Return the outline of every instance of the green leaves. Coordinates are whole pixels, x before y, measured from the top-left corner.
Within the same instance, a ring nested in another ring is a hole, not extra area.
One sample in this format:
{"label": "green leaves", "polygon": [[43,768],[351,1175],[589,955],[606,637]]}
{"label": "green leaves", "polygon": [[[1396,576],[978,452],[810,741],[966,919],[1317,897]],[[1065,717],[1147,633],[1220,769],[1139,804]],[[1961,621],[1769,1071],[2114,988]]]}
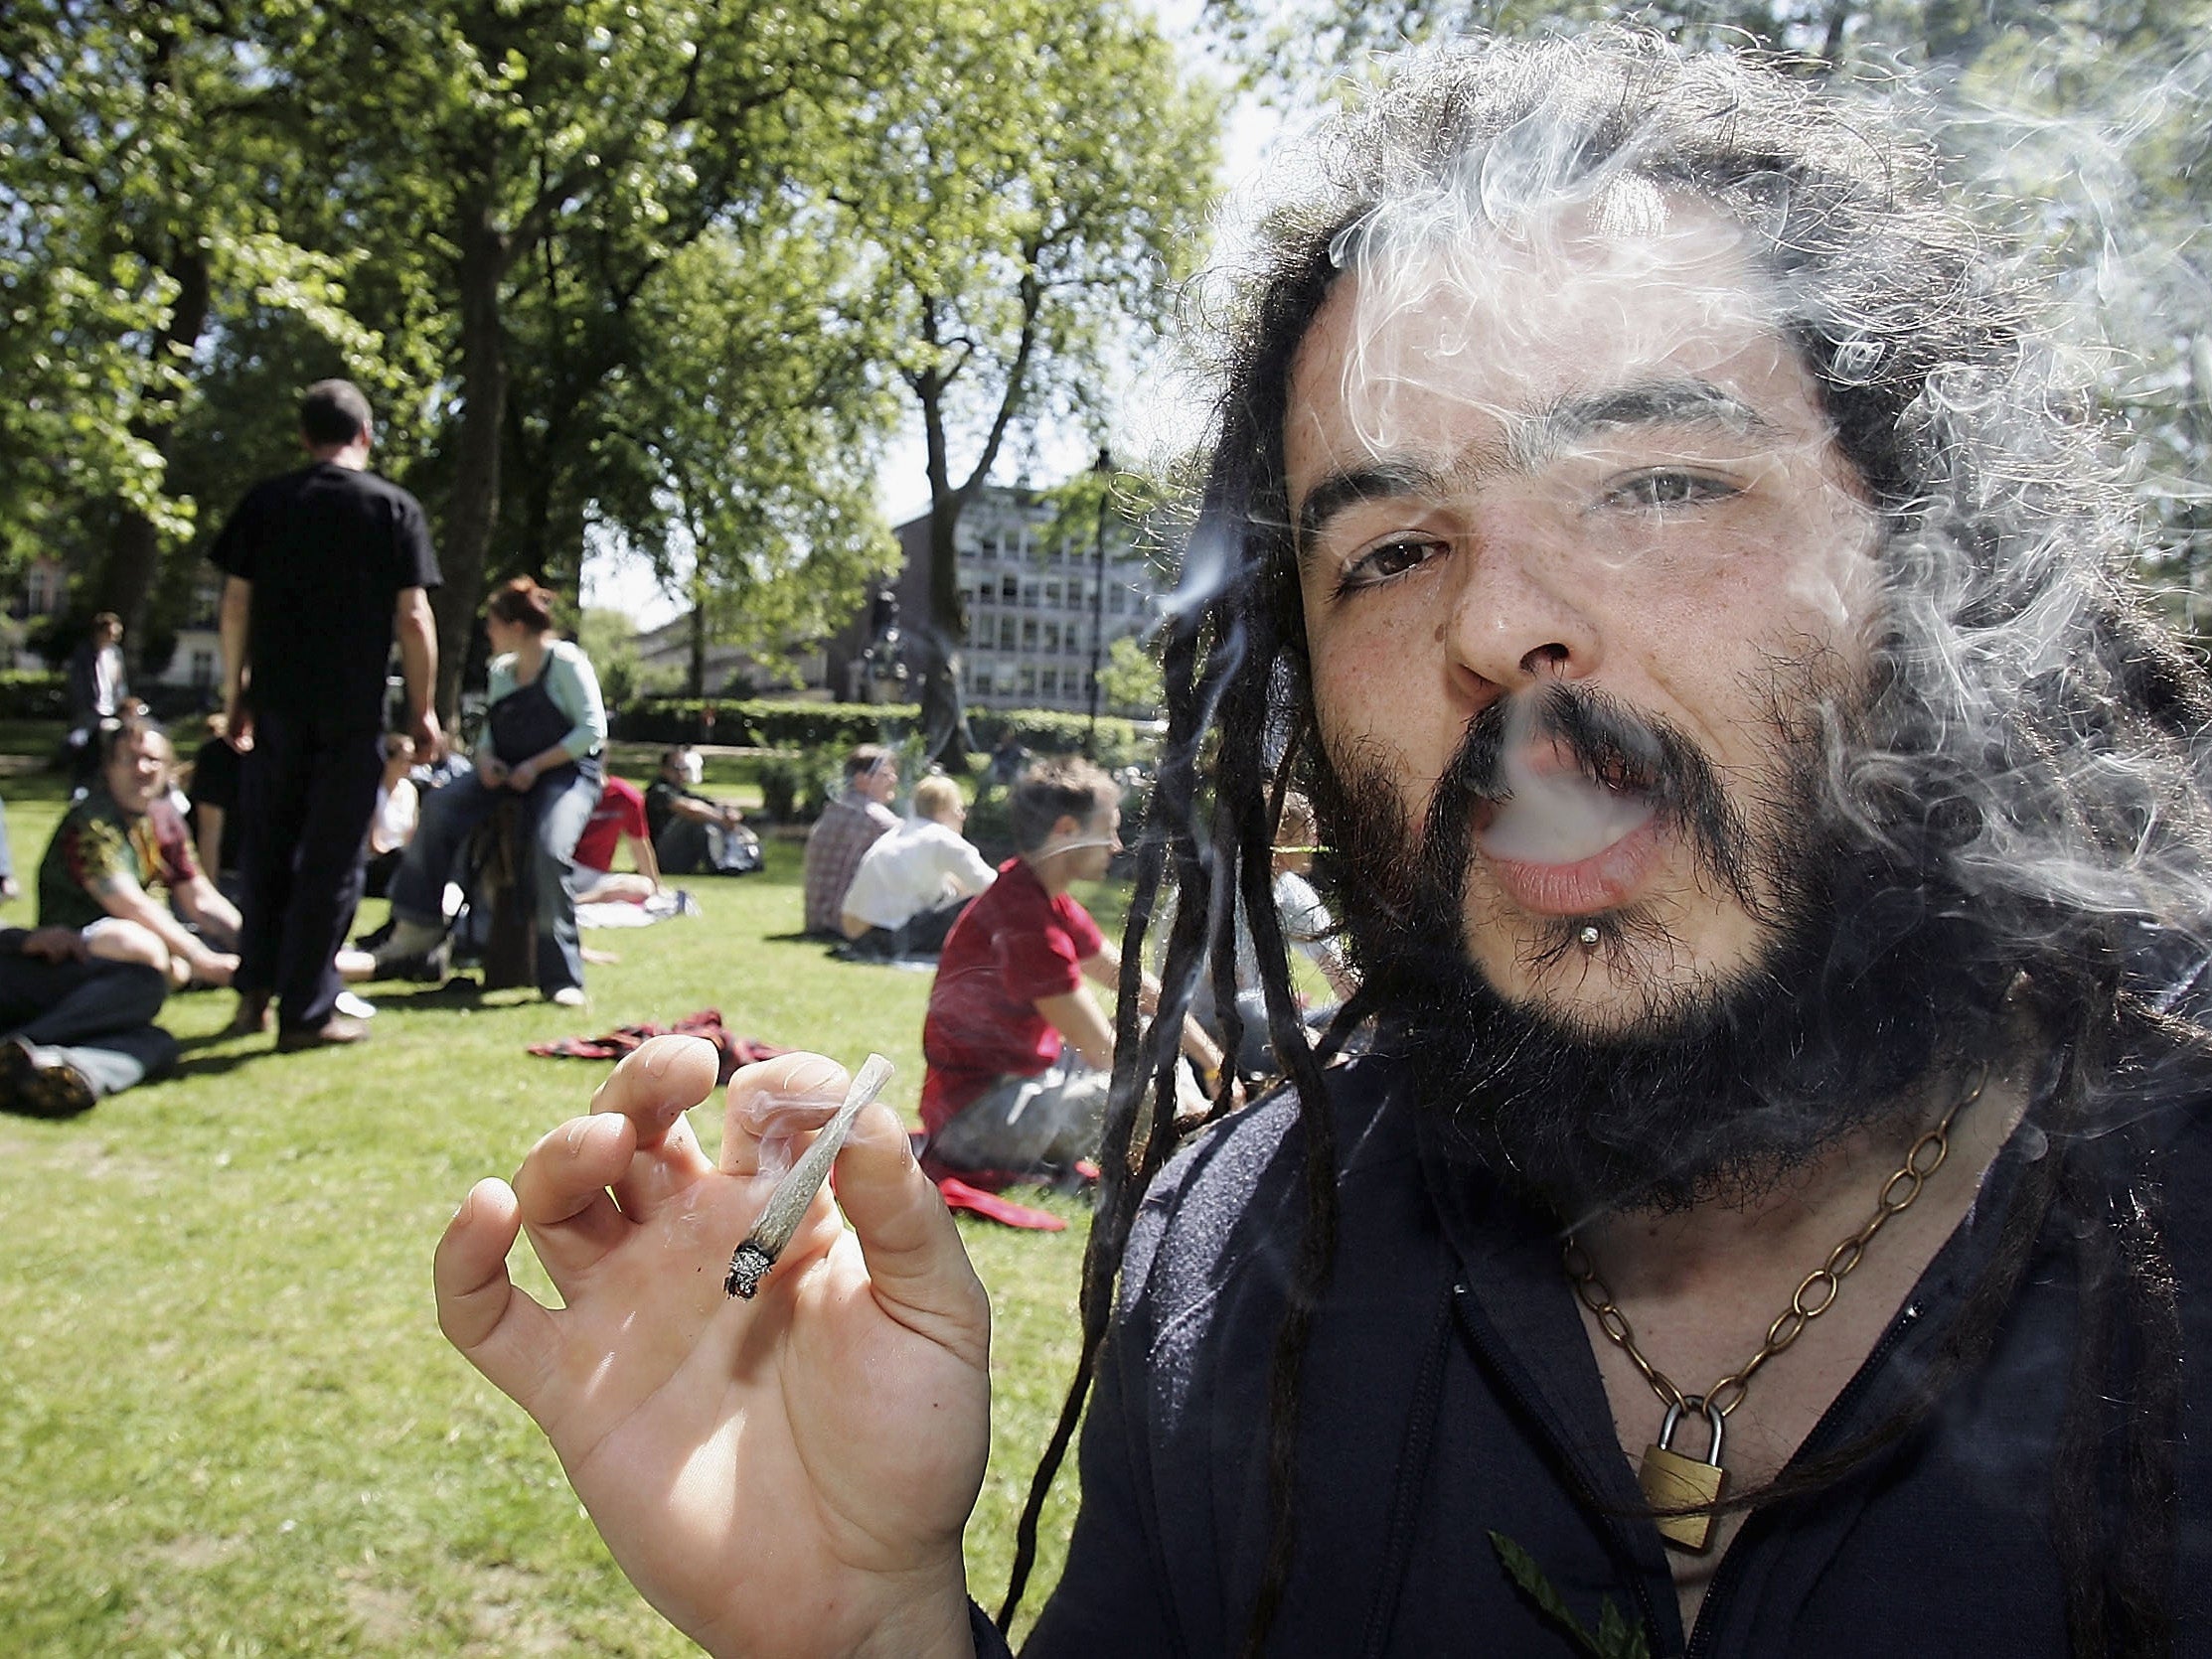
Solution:
{"label": "green leaves", "polygon": [[1583,1625],[1527,1551],[1504,1534],[1492,1529],[1488,1536],[1507,1575],[1540,1611],[1560,1626],[1580,1650],[1596,1659],[1649,1659],[1650,1649],[1646,1632],[1630,1623],[1610,1597],[1601,1598],[1599,1626],[1594,1634]]}

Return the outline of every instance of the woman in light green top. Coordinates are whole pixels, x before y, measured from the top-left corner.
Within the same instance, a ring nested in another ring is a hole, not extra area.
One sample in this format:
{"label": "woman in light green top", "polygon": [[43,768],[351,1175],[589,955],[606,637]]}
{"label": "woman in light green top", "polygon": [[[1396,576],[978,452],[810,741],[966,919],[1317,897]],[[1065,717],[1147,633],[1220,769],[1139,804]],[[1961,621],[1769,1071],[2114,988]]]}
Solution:
{"label": "woman in light green top", "polygon": [[476,770],[426,797],[419,830],[391,885],[395,935],[378,954],[379,967],[433,951],[443,938],[442,892],[460,845],[503,800],[525,799],[532,832],[530,875],[538,924],[537,977],[543,994],[567,1006],[583,1003],[582,963],[574,910],[571,854],[603,787],[601,756],[608,728],[596,677],[583,652],[552,631],[553,593],[520,576],[497,591],[487,606],[486,629],[492,649],[486,735],[476,754]]}

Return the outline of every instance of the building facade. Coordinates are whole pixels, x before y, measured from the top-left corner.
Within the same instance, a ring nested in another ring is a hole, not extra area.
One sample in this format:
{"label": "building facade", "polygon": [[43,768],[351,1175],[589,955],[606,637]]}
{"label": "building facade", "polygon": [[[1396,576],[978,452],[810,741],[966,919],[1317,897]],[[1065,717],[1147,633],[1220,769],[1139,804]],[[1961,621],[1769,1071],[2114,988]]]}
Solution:
{"label": "building facade", "polygon": [[[1118,637],[1149,637],[1161,618],[1167,595],[1159,566],[1136,548],[1126,522],[1060,524],[1057,505],[1027,488],[987,485],[968,503],[956,529],[957,576],[968,631],[958,647],[963,664],[963,696],[974,709],[1040,708],[1087,712],[1092,675]],[[928,518],[925,514],[895,527],[904,561],[895,585],[900,629],[909,635],[928,625]],[[861,652],[869,644],[869,612],[867,608],[829,649],[826,676],[831,694],[854,701],[870,697]],[[1098,711],[1150,716],[1154,709],[1118,709],[1102,700]]]}

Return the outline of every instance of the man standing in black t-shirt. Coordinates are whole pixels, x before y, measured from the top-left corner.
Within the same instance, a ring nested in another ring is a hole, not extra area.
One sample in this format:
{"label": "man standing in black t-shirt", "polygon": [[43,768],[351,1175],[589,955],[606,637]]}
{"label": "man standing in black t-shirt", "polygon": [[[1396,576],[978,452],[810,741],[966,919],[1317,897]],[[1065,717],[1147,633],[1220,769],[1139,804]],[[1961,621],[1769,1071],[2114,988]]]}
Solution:
{"label": "man standing in black t-shirt", "polygon": [[243,921],[234,1034],[263,1030],[272,994],[278,1004],[280,1050],[360,1040],[367,1026],[335,1011],[342,984],[333,966],[361,895],[362,850],[379,781],[387,666],[397,641],[411,731],[420,752],[433,755],[442,741],[432,706],[437,648],[427,590],[441,583],[422,511],[413,496],[367,470],[373,434],[370,405],[357,386],[335,378],[310,386],[301,406],[301,432],[311,465],[255,486],[225,527],[210,555],[226,575],[221,614],[226,704],[233,744],[244,757],[241,783]]}

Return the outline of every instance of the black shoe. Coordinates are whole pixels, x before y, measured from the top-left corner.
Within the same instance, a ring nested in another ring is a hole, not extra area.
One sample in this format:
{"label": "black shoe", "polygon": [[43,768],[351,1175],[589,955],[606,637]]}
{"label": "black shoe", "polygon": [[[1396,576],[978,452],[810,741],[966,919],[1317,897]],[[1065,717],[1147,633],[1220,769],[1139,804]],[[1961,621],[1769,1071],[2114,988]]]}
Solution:
{"label": "black shoe", "polygon": [[59,1119],[80,1115],[95,1105],[97,1097],[85,1076],[65,1062],[40,1063],[33,1046],[18,1036],[0,1043],[0,1110],[38,1118]]}
{"label": "black shoe", "polygon": [[285,1029],[278,1032],[275,1047],[278,1052],[299,1052],[322,1047],[343,1046],[367,1040],[371,1033],[367,1022],[347,1015],[334,1014],[319,1027]]}

